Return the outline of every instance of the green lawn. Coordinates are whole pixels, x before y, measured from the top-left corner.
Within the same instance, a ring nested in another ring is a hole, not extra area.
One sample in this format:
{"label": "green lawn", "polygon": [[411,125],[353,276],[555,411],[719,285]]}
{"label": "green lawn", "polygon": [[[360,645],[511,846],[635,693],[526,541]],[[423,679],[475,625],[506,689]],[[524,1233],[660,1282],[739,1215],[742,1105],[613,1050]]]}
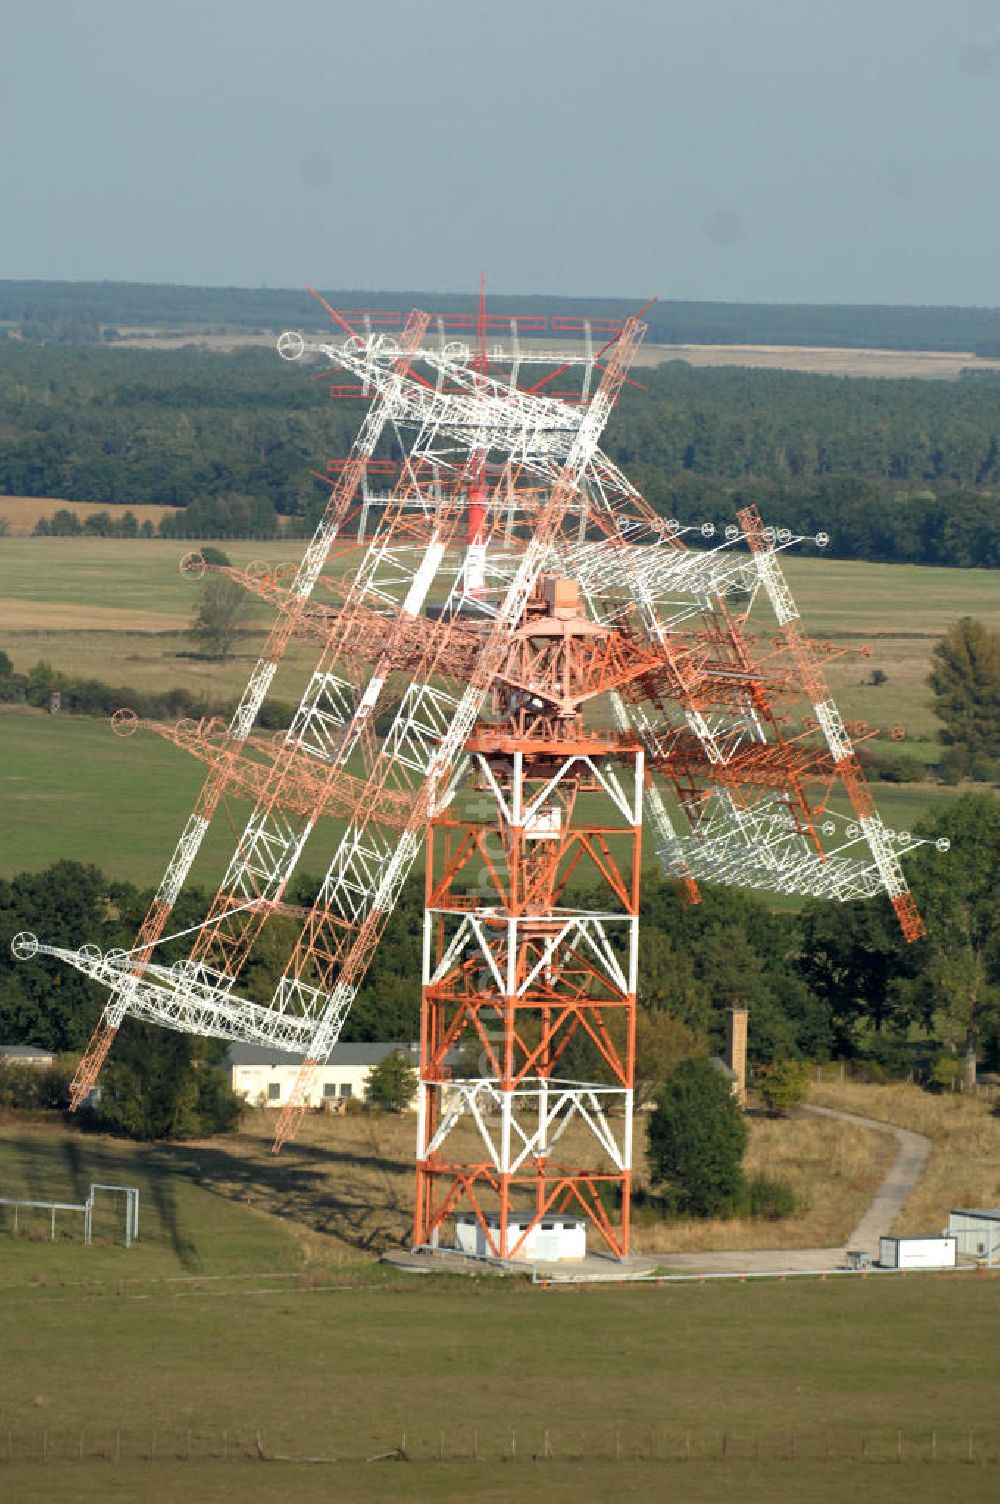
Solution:
{"label": "green lawn", "polygon": [[110,1196],[95,1204],[94,1245],[85,1248],[80,1241],[81,1218],[77,1214],[58,1213],[56,1242],[50,1241],[51,1225],[48,1212],[19,1212],[20,1237],[11,1236],[11,1210],[0,1207],[0,1308],[5,1300],[79,1298],[88,1285],[92,1294],[117,1287],[123,1279],[145,1289],[149,1281],[298,1272],[303,1261],[295,1235],[279,1219],[258,1214],[236,1199],[224,1198],[202,1187],[196,1162],[168,1144],[141,1145],[53,1125],[7,1122],[0,1126],[0,1196],[82,1203],[92,1182],[137,1186],[140,1192],[140,1242],[126,1251],[121,1238],[121,1214]]}
{"label": "green lawn", "polygon": [[[213,1195],[201,1170],[228,1152],[225,1138],[204,1146],[132,1145],[47,1125],[7,1125],[0,1129],[0,1194],[78,1200],[94,1179],[141,1186],[141,1241],[129,1251],[109,1240],[109,1224],[94,1245],[0,1232],[0,1492],[5,1499],[197,1499],[304,1497],[605,1501],[609,1498],[723,1500],[735,1490],[751,1501],[836,1499],[983,1500],[997,1496],[1000,1440],[994,1395],[1000,1379],[1000,1307],[997,1278],[974,1274],[637,1286],[533,1287],[522,1280],[406,1276],[365,1260],[339,1266],[323,1254],[323,1240],[292,1221],[259,1213],[230,1187]],[[258,1431],[267,1455],[341,1459],[323,1468],[254,1461]],[[402,1466],[365,1460],[402,1445],[414,1460]],[[311,1174],[300,1144],[288,1173]],[[961,1333],[976,1333],[974,1361]],[[966,1463],[970,1432],[976,1466]]]}
{"label": "green lawn", "polygon": [[[11,538],[0,540],[0,640],[21,670],[43,657],[60,669],[142,689],[184,685],[201,695],[223,699],[239,693],[262,637],[242,641],[238,658],[217,665],[188,656],[190,643],[179,631],[149,630],[150,623],[189,620],[197,588],[178,574],[177,561],[186,545],[163,541]],[[0,873],[43,867],[61,856],[93,861],[115,875],[149,885],[159,878],[203,778],[203,769],[152,736],[117,742],[98,721],[0,714],[0,759],[4,816]],[[925,682],[932,642],[960,614],[971,613],[1000,626],[1000,592],[991,572],[871,565],[788,555],[785,563],[808,629],[818,639],[828,632],[834,649],[855,644],[874,633],[875,657],[841,659],[830,667],[831,684],[846,717],[886,728],[903,723],[911,734],[910,749],[924,763],[934,757],[934,723]],[[875,794],[889,824],[904,829],[953,796],[951,791],[929,784],[902,786],[876,785]],[[298,697],[314,654],[308,644],[294,644],[274,689],[286,700]],[[225,817],[218,818],[195,876],[214,883],[233,839]],[[302,545],[294,541],[226,544],[234,561],[294,559]],[[120,631],[104,620],[88,630],[87,610],[122,609]],[[877,688],[863,683],[873,667],[881,667],[889,679]],[[315,852],[313,867],[321,871],[323,852]]]}

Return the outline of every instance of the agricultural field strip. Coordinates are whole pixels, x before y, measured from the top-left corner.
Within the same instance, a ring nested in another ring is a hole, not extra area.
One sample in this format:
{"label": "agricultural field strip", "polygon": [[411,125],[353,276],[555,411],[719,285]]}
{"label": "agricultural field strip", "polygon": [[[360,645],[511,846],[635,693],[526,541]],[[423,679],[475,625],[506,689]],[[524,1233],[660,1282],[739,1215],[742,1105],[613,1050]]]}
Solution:
{"label": "agricultural field strip", "polygon": [[[56,721],[36,716],[0,715],[8,832],[1,860],[6,873],[44,865],[60,856],[99,862],[118,876],[144,883],[154,882],[200,783],[200,769],[172,746],[115,742],[100,723],[66,718]],[[0,628],[0,642],[22,671],[43,657],[59,669],[122,686],[168,688],[180,685],[219,703],[239,692],[258,637],[250,633],[235,658],[220,665],[187,658],[182,636],[79,630],[89,611],[107,611],[109,598],[133,620],[152,625],[155,612],[170,612],[174,620],[189,622],[197,592],[176,571],[182,549],[172,542],[135,540],[9,539],[0,544],[0,610],[24,610],[21,621],[42,609],[31,592],[47,591],[54,615],[65,609],[80,613],[77,629],[41,633]],[[971,613],[1000,626],[1000,604],[994,575],[988,571],[938,570],[792,557],[787,564],[806,624],[814,636],[845,630],[875,637],[876,653],[868,662],[853,656],[832,666],[831,682],[844,714],[886,728],[901,723],[910,731],[915,756],[932,761],[934,724],[924,680],[931,639],[908,634],[943,629],[960,615]],[[954,791],[924,785],[878,786],[878,801],[888,822],[903,830]],[[105,804],[109,787],[115,787],[115,828],[124,828],[131,807],[141,819],[143,842],[126,847],[111,830]],[[272,564],[288,557],[289,546],[245,542],[227,545],[235,562],[244,563],[261,554]],[[289,653],[290,693],[296,694],[307,671],[308,644]],[[862,684],[873,664],[888,674],[888,682],[875,689]],[[211,871],[221,860],[226,833],[220,831],[218,850],[208,849]]]}
{"label": "agricultural field strip", "polygon": [[[650,341],[638,353],[634,364],[647,368],[677,359],[699,367],[734,366],[831,374],[841,376],[920,377],[930,379],[957,379],[964,369],[1000,370],[1000,361],[978,357],[973,351],[949,350],[922,350],[804,345],[664,343]],[[120,338],[108,347],[119,350],[156,350],[194,348],[225,353],[243,348],[272,348],[280,331],[212,333],[194,331],[173,335],[154,329],[120,328]],[[581,344],[545,339],[544,348],[571,355],[580,353]],[[540,342],[522,334],[521,346],[529,351]],[[504,342],[491,336],[491,345]]]}

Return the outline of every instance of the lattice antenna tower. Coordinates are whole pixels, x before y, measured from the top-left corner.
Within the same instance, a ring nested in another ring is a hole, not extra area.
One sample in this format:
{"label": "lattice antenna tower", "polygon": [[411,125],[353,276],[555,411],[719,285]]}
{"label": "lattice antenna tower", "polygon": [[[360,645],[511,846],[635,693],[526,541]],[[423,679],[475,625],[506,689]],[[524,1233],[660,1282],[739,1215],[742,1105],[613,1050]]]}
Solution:
{"label": "lattice antenna tower", "polygon": [[[768,529],[751,507],[722,536],[660,519],[600,446],[601,434],[645,329],[637,318],[616,329],[583,328],[583,348],[557,350],[523,339],[525,323],[488,314],[481,296],[475,354],[444,320],[414,310],[394,335],[372,325],[376,316],[330,312],[336,341],[282,335],[279,354],[340,373],[330,392],[370,399],[349,457],[335,466],[326,508],[298,566],[223,570],[277,610],[275,623],[232,719],[154,728],[207,764],[205,784],[131,951],[72,950],[17,936],[15,954],[55,956],[108,988],[104,1014],[74,1079],[74,1106],[86,1098],[125,1016],[216,1037],[254,1041],[301,1055],[303,1063],[278,1123],[276,1147],[295,1134],[316,1065],[327,1057],[429,829],[416,1241],[433,1240],[464,1199],[499,1253],[511,1252],[506,1213],[526,1195],[538,1220],[555,1205],[580,1205],[616,1254],[628,1249],[640,829],[644,818],[658,859],[695,903],[701,881],[842,900],[888,894],[909,941],[923,932],[899,859],[918,842],[883,826],[823,672],[833,652],[806,637],[780,564],[782,550],[804,540]],[[170,918],[217,810],[232,796],[252,807],[217,891],[179,961],[165,958]],[[262,733],[258,719],[293,640],[314,644],[318,659],[288,727],[276,736]],[[297,919],[297,934],[269,1002],[251,1000],[239,987],[265,926],[277,917]],[[308,844],[310,861],[326,845],[324,876],[306,907],[290,905],[287,890]],[[479,1044],[483,1071],[456,1081],[448,1058],[468,1040]],[[553,1150],[584,1127],[593,1143],[590,1163],[558,1162]],[[368,486],[390,440],[401,457],[390,489],[375,498]],[[586,1039],[595,1079],[564,1080],[560,1067]],[[463,1121],[473,1125],[480,1151],[468,1163],[455,1148]],[[595,909],[578,906],[583,876],[602,890]],[[602,1178],[617,1190],[621,1222],[612,1227]],[[505,341],[486,355],[490,325]]]}

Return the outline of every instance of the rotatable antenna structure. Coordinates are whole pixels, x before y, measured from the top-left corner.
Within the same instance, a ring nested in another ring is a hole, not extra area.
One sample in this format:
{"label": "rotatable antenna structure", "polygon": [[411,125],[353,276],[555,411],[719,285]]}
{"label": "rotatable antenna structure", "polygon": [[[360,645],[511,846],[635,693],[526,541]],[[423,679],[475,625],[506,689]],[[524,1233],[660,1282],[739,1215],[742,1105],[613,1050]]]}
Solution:
{"label": "rotatable antenna structure", "polygon": [[[835,651],[807,637],[780,564],[783,551],[806,540],[766,527],[754,507],[743,508],[724,535],[659,517],[599,444],[645,326],[488,315],[482,297],[477,319],[449,320],[414,311],[391,332],[383,315],[330,312],[335,339],[282,334],[278,354],[368,405],[348,458],[328,464],[329,501],[296,566],[219,569],[275,608],[274,624],[232,718],[152,727],[205,764],[207,777],[131,950],[66,949],[18,935],[14,954],[52,956],[105,986],[108,1000],[73,1082],[73,1106],[85,1100],[127,1015],[183,1031],[266,1045],[300,1057],[297,1081],[278,1118],[276,1149],[293,1137],[409,873],[426,848],[415,1243],[434,1244],[457,1213],[472,1212],[496,1256],[516,1255],[540,1220],[555,1210],[584,1213],[615,1255],[628,1253],[639,892],[643,827],[661,866],[696,903],[701,882],[843,901],[888,894],[908,941],[924,933],[899,860],[919,842],[882,824],[854,745],[866,729],[844,725],[823,674]],[[232,800],[250,809],[208,911],[179,935],[170,920],[213,820]],[[283,732],[261,729],[263,703],[296,673],[284,660],[293,640],[314,645],[316,665]],[[251,999],[241,982],[276,918],[289,943],[272,997]],[[306,907],[286,901],[298,866],[322,874]]]}

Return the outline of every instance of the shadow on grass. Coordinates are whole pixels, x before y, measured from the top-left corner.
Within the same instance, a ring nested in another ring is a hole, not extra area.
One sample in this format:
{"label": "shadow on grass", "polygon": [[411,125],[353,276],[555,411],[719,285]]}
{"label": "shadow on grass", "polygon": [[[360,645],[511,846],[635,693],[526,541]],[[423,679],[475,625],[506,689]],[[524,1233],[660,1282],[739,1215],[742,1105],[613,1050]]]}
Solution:
{"label": "shadow on grass", "polygon": [[[113,1142],[101,1141],[78,1129],[59,1132],[18,1133],[4,1138],[14,1160],[0,1182],[0,1193],[42,1201],[84,1203],[92,1183],[127,1186],[139,1184],[142,1209],[142,1235],[146,1241],[166,1241],[183,1268],[196,1271],[200,1262],[198,1247],[183,1226],[174,1183],[161,1170],[157,1149],[150,1147],[118,1152]],[[120,1198],[107,1194],[95,1202],[95,1239],[105,1235],[115,1242],[123,1242],[124,1209]]]}
{"label": "shadow on grass", "polygon": [[[381,1146],[374,1131],[370,1140],[347,1145],[296,1143],[273,1157],[265,1141],[246,1135],[187,1143],[138,1144],[99,1137],[73,1123],[62,1125],[62,1130],[5,1134],[6,1170],[0,1172],[0,1194],[83,1203],[93,1182],[140,1186],[142,1241],[167,1244],[183,1270],[197,1273],[204,1263],[199,1217],[184,1214],[183,1184],[334,1239],[360,1252],[371,1253],[407,1242],[411,1226],[413,1160],[394,1145]],[[95,1238],[122,1241],[122,1210],[119,1197],[99,1196],[95,1210]]]}
{"label": "shadow on grass", "polygon": [[275,1156],[243,1138],[230,1145],[216,1141],[173,1147],[161,1146],[157,1154],[186,1169],[204,1189],[335,1238],[360,1251],[374,1252],[406,1241],[412,1218],[410,1191],[413,1161],[386,1154],[298,1143]]}

